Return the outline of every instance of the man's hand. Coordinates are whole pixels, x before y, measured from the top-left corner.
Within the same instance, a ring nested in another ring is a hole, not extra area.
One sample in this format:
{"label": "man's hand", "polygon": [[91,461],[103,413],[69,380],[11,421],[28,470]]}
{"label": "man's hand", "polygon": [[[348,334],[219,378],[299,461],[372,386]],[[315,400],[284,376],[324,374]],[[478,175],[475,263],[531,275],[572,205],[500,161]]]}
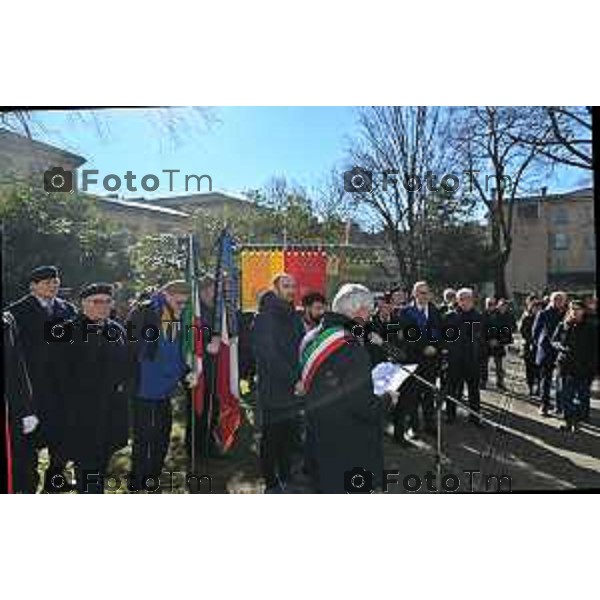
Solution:
{"label": "man's hand", "polygon": [[220,346],[221,340],[220,336],[213,336],[210,342],[208,343],[207,348],[207,352],[212,355],[214,355],[218,354]]}
{"label": "man's hand", "polygon": [[22,419],[22,430],[25,435],[32,433],[35,430],[39,423],[39,419],[34,415],[28,415]]}
{"label": "man's hand", "polygon": [[295,385],[294,387],[294,391],[295,395],[300,396],[301,396],[305,395],[306,391],[303,383],[302,380],[298,380]]}
{"label": "man's hand", "polygon": [[383,339],[380,335],[375,332],[371,332],[368,336],[368,338],[369,342],[377,346],[381,346],[382,345],[384,340]]}
{"label": "man's hand", "polygon": [[437,353],[437,348],[432,345],[428,345],[424,348],[423,353],[427,358],[431,358],[435,356]]}

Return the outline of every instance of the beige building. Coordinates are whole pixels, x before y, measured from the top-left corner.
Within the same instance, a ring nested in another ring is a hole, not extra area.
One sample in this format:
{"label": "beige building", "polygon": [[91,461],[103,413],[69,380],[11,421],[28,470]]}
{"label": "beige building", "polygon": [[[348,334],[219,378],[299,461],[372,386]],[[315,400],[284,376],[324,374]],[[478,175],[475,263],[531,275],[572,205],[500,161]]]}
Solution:
{"label": "beige building", "polygon": [[[17,182],[26,182],[43,188],[43,173],[49,169],[56,167],[69,171],[74,171],[86,162],[85,158],[53,146],[29,138],[4,129],[0,129],[0,184],[13,184]],[[73,177],[74,187],[76,183],[76,177]]]}
{"label": "beige building", "polygon": [[561,287],[572,289],[595,290],[596,274],[596,262],[594,212],[594,194],[592,188],[584,188],[561,194],[546,194],[544,189],[539,196],[518,198],[515,202],[513,218],[513,246],[506,273],[508,288],[518,294]]}

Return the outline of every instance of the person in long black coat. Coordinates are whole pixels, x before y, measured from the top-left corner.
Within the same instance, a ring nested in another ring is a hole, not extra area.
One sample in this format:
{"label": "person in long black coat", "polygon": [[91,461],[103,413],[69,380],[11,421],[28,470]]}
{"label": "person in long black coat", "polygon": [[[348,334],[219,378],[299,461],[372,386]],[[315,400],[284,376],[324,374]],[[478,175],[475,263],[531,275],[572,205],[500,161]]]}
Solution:
{"label": "person in long black coat", "polygon": [[284,490],[290,477],[292,457],[296,449],[294,445],[298,437],[299,414],[304,404],[298,395],[300,376],[298,353],[304,330],[301,318],[296,312],[293,305],[296,288],[296,281],[286,273],[275,278],[272,290],[265,293],[261,298],[251,333],[257,373],[257,405],[261,436],[260,450],[262,475],[265,479],[267,493]]}
{"label": "person in long black coat", "polygon": [[590,386],[593,376],[597,369],[598,347],[598,341],[596,328],[590,319],[586,317],[584,304],[574,300],[570,305],[564,320],[557,327],[552,339],[552,343],[558,354],[557,361],[560,383],[558,392],[561,398],[564,412],[565,424],[563,429],[569,432],[576,432],[580,421],[589,415],[590,405]]}
{"label": "person in long black coat", "polygon": [[10,313],[5,311],[2,316],[3,330],[4,401],[6,410],[8,427],[7,433],[7,457],[9,493],[28,493],[32,491],[29,484],[32,478],[31,469],[34,462],[32,457],[36,450],[32,435],[39,422],[34,413],[32,398],[32,391],[19,340],[16,322]]}
{"label": "person in long black coat", "polygon": [[485,309],[483,313],[483,327],[487,334],[484,346],[484,352],[482,357],[481,366],[480,386],[484,389],[487,387],[489,372],[489,359],[492,358],[494,362],[497,388],[501,390],[505,389],[504,382],[504,372],[503,359],[506,354],[505,345],[506,336],[502,334],[501,330],[507,323],[507,319],[499,312],[497,299],[490,297],[485,299]]}
{"label": "person in long black coat", "polygon": [[325,314],[320,332],[340,330],[345,332],[346,340],[322,362],[310,380],[306,382],[307,392],[306,399],[307,421],[310,428],[314,469],[312,476],[317,491],[321,493],[343,493],[347,491],[347,474],[355,469],[364,469],[372,474],[374,487],[380,486],[383,469],[383,439],[384,417],[386,408],[384,400],[374,395],[371,373],[371,360],[364,343],[364,337],[356,337],[354,326],[367,321],[372,301],[369,290],[362,285],[346,284],[338,292],[332,303],[333,312]]}
{"label": "person in long black coat", "polygon": [[[536,363],[540,369],[541,402],[540,413],[546,417],[549,413],[551,400],[550,393],[558,354],[551,341],[558,325],[565,315],[567,296],[564,292],[553,292],[550,297],[548,305],[538,313],[534,322],[532,331],[533,341],[536,347]],[[561,405],[560,396],[556,396],[556,412],[561,413]]]}
{"label": "person in long black coat", "polygon": [[519,332],[523,340],[522,353],[526,374],[526,379],[530,396],[536,396],[539,392],[539,369],[535,360],[536,349],[533,340],[533,325],[536,317],[541,308],[541,301],[534,296],[527,298],[526,308],[521,318],[519,325]]}
{"label": "person in long black coat", "polygon": [[[66,465],[65,458],[60,455],[58,429],[60,429],[62,416],[54,405],[48,393],[50,358],[54,345],[49,343],[46,338],[50,332],[49,325],[62,322],[74,317],[76,313],[75,307],[57,296],[61,282],[58,268],[54,266],[42,266],[34,268],[30,276],[30,293],[12,304],[7,309],[15,319],[33,394],[32,398],[34,411],[41,423],[32,435],[38,448],[48,447],[50,461],[45,476],[47,482],[56,474],[62,473]],[[34,494],[38,486],[38,451],[32,453],[29,471],[31,475],[27,491]],[[48,492],[56,491],[51,486],[44,484],[44,490]]]}
{"label": "person in long black coat", "polygon": [[[454,338],[458,334],[456,340],[444,342],[447,352],[448,367],[447,372],[447,390],[449,395],[461,401],[463,386],[467,386],[469,407],[477,413],[480,409],[480,364],[485,353],[485,335],[483,318],[481,313],[475,309],[474,304],[473,291],[469,288],[462,288],[457,293],[458,304],[456,310],[448,312],[444,321],[445,334],[450,338]],[[446,414],[448,422],[455,422],[457,409],[455,402],[447,400],[446,405]],[[470,415],[469,420],[479,425],[479,420],[474,415]]]}
{"label": "person in long black coat", "polygon": [[[108,318],[112,302],[112,286],[105,284],[92,284],[81,290],[82,314],[63,324],[72,342],[54,344],[51,361],[52,371],[51,392],[65,415],[60,438],[62,455],[75,462],[76,489],[81,493],[104,493],[103,480],[112,454],[128,444],[128,393],[133,374],[128,354],[126,333],[120,324]],[[58,486],[64,482],[52,482]]]}

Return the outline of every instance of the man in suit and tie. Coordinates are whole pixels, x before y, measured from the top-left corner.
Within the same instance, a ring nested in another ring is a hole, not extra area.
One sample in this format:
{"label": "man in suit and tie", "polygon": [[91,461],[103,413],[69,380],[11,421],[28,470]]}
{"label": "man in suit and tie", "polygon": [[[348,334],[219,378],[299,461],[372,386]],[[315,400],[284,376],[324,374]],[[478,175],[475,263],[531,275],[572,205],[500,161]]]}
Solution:
{"label": "man in suit and tie", "polygon": [[[33,409],[40,422],[36,436],[36,444],[32,446],[31,455],[27,457],[29,477],[27,493],[35,493],[38,485],[38,461],[37,448],[47,447],[50,455],[50,463],[45,478],[44,490],[48,492],[58,491],[51,483],[52,476],[63,473],[66,462],[59,451],[60,441],[56,435],[59,428],[55,426],[62,418],[53,403],[49,391],[49,360],[54,344],[47,341],[52,325],[71,319],[76,315],[75,307],[57,296],[61,282],[58,268],[54,266],[39,266],[32,270],[29,280],[31,292],[11,305],[7,309],[14,318],[18,329],[26,366],[31,381]],[[55,333],[60,337],[60,328],[56,328]]]}
{"label": "man in suit and tie", "polygon": [[[419,281],[413,285],[413,299],[410,304],[402,309],[399,314],[399,328],[400,346],[406,357],[406,363],[418,365],[417,374],[434,384],[439,373],[442,319],[438,309],[431,301],[431,294],[427,282]],[[398,442],[403,443],[407,425],[407,416],[414,432],[418,429],[418,410],[421,405],[423,416],[423,432],[428,435],[435,435],[436,431],[433,391],[429,386],[413,378],[407,387],[403,401],[398,403],[395,418],[395,436]]]}

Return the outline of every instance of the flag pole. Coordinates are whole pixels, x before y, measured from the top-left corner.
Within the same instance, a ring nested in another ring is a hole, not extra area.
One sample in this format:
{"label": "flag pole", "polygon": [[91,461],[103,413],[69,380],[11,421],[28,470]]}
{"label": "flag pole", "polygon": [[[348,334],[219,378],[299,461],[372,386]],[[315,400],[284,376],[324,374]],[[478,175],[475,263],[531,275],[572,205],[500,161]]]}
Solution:
{"label": "flag pole", "polygon": [[[191,405],[191,447],[190,451],[191,457],[191,464],[192,476],[196,476],[196,414],[194,398],[194,392],[193,388],[189,388],[188,392]],[[193,294],[194,285],[195,271],[193,245],[193,235],[191,232],[188,236],[189,271],[191,281],[190,281],[192,292]],[[194,333],[194,346],[195,344],[195,337],[196,333]],[[194,298],[189,298],[192,303]],[[191,309],[193,312],[193,307]]]}

